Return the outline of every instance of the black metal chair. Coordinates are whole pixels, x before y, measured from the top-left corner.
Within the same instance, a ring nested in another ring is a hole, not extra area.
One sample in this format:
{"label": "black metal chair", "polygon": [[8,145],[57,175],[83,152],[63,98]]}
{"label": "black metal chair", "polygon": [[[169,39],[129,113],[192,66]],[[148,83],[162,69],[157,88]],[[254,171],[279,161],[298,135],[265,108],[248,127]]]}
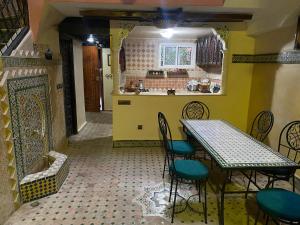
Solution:
{"label": "black metal chair", "polygon": [[163,137],[164,148],[166,153],[167,158],[169,167],[169,172],[171,176],[171,185],[170,189],[169,202],[171,201],[172,190],[174,181],[175,181],[175,192],[173,204],[172,215],[172,223],[173,223],[175,211],[176,199],[178,186],[178,182],[184,180],[195,182],[198,189],[199,201],[201,203],[201,183],[204,183],[204,202],[203,206],[204,210],[205,223],[207,223],[207,201],[206,186],[206,182],[208,178],[208,170],[206,166],[197,160],[193,160],[175,159],[175,154],[173,148],[173,144],[171,132],[167,121],[163,113],[159,112],[158,115],[158,120],[161,133]]}
{"label": "black metal chair", "polygon": [[[202,102],[198,101],[192,101],[190,102],[189,102],[183,107],[182,112],[182,119],[187,119],[204,120],[208,120],[210,116],[210,112],[208,106]],[[187,141],[195,146],[195,148],[202,149],[204,148],[194,139],[192,135],[187,129],[183,128],[183,130],[187,137]],[[205,158],[205,152],[204,154],[204,160]]]}
{"label": "black metal chair", "polygon": [[[300,121],[293,121],[289,123],[288,123],[282,130],[279,137],[278,150],[278,152],[284,155],[290,159],[296,162],[297,162],[298,159],[300,164],[300,162],[299,158],[300,154]],[[266,169],[258,171],[258,173],[262,174],[268,177],[268,183],[272,179],[280,180],[284,180],[289,181],[291,177],[292,179],[292,187],[294,193],[295,191],[295,170],[287,169],[282,168],[284,169]],[[251,181],[251,175],[250,177],[247,188],[247,192],[248,192]],[[274,183],[273,181],[272,186],[273,188]],[[246,192],[246,196],[247,198],[247,194]]]}
{"label": "black metal chair", "polygon": [[[264,110],[257,114],[255,118],[252,123],[251,129],[249,133],[251,136],[259,141],[264,142],[266,138],[270,132],[273,126],[274,122],[274,116],[272,112]],[[254,175],[256,181],[256,172],[254,172]],[[230,181],[232,176],[232,171],[230,175]]]}
{"label": "black metal chair", "polygon": [[271,130],[273,126],[274,121],[274,117],[272,112],[268,111],[261,111],[255,118],[252,124],[250,132],[250,135],[256,139],[262,142],[264,141]]}
{"label": "black metal chair", "polygon": [[269,219],[270,217],[277,224],[279,222],[285,224],[300,224],[300,195],[290,191],[280,188],[268,188],[271,183],[273,184],[275,180],[272,180],[267,186],[266,188],[258,192],[256,196],[256,200],[259,207],[256,217],[255,221],[255,225],[257,225],[261,209],[267,216],[265,224],[268,225]]}
{"label": "black metal chair", "polygon": [[[177,156],[184,158],[191,158],[195,153],[195,149],[193,145],[187,141],[183,140],[172,140],[172,149],[171,149],[173,153]],[[167,159],[167,155],[165,155],[164,164],[163,173],[162,177],[164,178],[165,173],[166,169],[166,166],[168,162]],[[162,131],[160,128],[160,132],[162,132]],[[159,123],[161,122],[159,121],[158,121]],[[162,133],[160,134],[164,135]],[[171,144],[170,142],[169,144]],[[169,164],[168,165],[169,167]]]}
{"label": "black metal chair", "polygon": [[182,118],[185,119],[199,119],[197,120],[205,119],[209,119],[210,115],[210,113],[209,109],[205,103],[198,101],[191,101],[184,106],[182,110]]}

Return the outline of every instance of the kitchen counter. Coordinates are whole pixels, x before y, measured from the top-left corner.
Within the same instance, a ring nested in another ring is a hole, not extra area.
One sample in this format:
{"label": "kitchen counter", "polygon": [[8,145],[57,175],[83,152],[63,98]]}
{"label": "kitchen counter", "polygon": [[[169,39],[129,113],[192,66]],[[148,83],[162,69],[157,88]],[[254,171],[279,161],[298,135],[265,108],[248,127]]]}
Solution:
{"label": "kitchen counter", "polygon": [[[119,94],[122,95],[133,95],[150,96],[167,96],[167,90],[161,91],[163,90],[151,90],[148,92],[141,92],[137,94],[138,93],[132,92],[126,92]],[[176,90],[175,96],[194,95],[211,95],[213,96],[218,95],[216,96],[224,95],[221,92],[217,93],[203,93],[199,91],[195,91],[181,90]],[[170,96],[172,96],[171,94]]]}

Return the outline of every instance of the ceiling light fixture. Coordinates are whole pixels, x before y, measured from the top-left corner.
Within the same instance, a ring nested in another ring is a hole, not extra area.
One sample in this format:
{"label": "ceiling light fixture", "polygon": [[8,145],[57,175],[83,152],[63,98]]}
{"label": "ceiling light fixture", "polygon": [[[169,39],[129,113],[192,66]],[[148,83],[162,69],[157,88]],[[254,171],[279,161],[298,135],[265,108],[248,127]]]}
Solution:
{"label": "ceiling light fixture", "polygon": [[91,33],[87,39],[87,42],[92,43],[96,42],[95,41],[95,39],[93,35]]}
{"label": "ceiling light fixture", "polygon": [[169,39],[174,35],[174,30],[171,28],[166,28],[168,29],[163,29],[160,33],[162,37]]}

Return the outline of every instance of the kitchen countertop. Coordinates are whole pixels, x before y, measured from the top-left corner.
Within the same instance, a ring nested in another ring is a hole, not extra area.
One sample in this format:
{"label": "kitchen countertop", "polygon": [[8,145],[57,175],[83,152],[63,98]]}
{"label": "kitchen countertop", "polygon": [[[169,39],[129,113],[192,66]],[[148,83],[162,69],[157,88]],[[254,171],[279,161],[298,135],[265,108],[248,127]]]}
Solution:
{"label": "kitchen countertop", "polygon": [[[151,90],[148,92],[141,92],[138,94],[137,94],[134,92],[126,92],[119,94],[122,95],[133,95],[150,96],[157,96],[155,95],[162,96],[167,96],[167,90],[161,91],[163,90]],[[211,95],[213,96],[218,95],[216,96],[224,95],[221,92],[217,93],[204,93],[197,91],[178,90],[177,90],[176,91],[175,95],[179,96],[190,95]]]}

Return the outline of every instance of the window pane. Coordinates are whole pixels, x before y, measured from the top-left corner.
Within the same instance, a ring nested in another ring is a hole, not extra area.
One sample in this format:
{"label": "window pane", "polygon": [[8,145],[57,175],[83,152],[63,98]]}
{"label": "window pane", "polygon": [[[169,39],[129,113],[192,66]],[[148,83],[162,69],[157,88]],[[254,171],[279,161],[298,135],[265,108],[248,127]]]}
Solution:
{"label": "window pane", "polygon": [[191,61],[192,49],[191,47],[179,47],[178,50],[178,65],[191,65]]}
{"label": "window pane", "polygon": [[163,66],[164,64],[164,47],[161,47],[160,50],[160,65]]}
{"label": "window pane", "polygon": [[176,65],[176,47],[165,47],[165,56],[164,65]]}

